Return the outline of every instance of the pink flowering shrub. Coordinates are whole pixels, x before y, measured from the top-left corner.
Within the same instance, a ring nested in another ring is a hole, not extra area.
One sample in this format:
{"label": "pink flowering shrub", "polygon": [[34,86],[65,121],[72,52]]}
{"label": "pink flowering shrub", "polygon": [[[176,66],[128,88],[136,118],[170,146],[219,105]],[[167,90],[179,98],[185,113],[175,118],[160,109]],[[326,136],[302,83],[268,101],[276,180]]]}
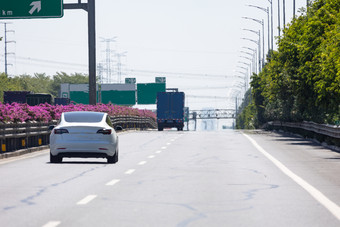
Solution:
{"label": "pink flowering shrub", "polygon": [[120,106],[109,104],[86,105],[82,104],[72,104],[64,106],[62,105],[58,105],[54,106],[46,103],[35,106],[30,106],[26,104],[13,103],[11,104],[4,104],[0,103],[0,122],[17,122],[36,121],[47,122],[53,120],[58,120],[63,112],[80,111],[88,111],[103,112],[107,113],[111,116],[133,116],[148,117],[156,119],[156,115],[152,111],[146,110],[140,110],[135,108]]}

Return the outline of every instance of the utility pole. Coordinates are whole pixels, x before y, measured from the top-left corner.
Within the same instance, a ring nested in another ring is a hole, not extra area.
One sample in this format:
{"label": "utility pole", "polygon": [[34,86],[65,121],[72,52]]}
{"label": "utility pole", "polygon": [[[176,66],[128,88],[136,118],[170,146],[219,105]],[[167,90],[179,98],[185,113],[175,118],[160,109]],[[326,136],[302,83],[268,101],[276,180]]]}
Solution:
{"label": "utility pole", "polygon": [[4,35],[5,51],[4,57],[5,59],[5,74],[8,75],[8,65],[12,65],[13,64],[8,64],[8,55],[11,54],[15,54],[13,53],[8,53],[8,49],[7,44],[10,43],[14,43],[16,42],[12,40],[8,40],[7,37],[7,33],[9,32],[13,32],[13,33],[16,31],[12,30],[7,30],[7,24],[12,24],[8,22],[5,22],[1,24],[4,24]]}
{"label": "utility pole", "polygon": [[82,0],[78,0],[78,3],[67,3],[63,4],[63,8],[66,9],[82,9],[88,12],[88,37],[89,59],[89,104],[92,105],[96,105],[97,101],[96,88],[96,38],[95,15],[95,0],[88,0],[87,3],[82,3]]}

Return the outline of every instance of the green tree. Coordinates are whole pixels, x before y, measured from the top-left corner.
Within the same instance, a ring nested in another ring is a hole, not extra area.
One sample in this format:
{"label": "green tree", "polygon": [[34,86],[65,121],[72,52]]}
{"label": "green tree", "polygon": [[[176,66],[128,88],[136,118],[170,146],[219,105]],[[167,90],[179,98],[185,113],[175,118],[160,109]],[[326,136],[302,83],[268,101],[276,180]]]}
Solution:
{"label": "green tree", "polygon": [[57,74],[53,76],[53,81],[50,88],[52,94],[56,97],[58,96],[60,88],[60,85],[63,83],[76,84],[88,84],[89,77],[86,75],[78,73],[73,74],[69,75],[63,72],[59,73],[57,73]]}

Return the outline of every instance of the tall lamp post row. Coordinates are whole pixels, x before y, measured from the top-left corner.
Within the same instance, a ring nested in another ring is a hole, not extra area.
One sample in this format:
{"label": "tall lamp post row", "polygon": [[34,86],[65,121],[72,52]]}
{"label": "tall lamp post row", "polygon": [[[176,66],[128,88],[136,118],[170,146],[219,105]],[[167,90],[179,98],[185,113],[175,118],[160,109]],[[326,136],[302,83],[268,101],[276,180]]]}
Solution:
{"label": "tall lamp post row", "polygon": [[[248,55],[246,56],[240,55],[239,57],[249,61],[249,63],[242,61],[238,61],[239,64],[242,64],[242,66],[238,65],[237,68],[246,71],[235,71],[238,73],[242,74],[244,77],[236,76],[244,79],[244,83],[245,93],[248,86],[250,79],[251,74],[254,72],[256,73],[261,71],[265,63],[265,52],[264,45],[265,47],[264,28],[264,20],[259,20],[254,18],[244,17],[242,18],[245,19],[252,20],[262,25],[262,60],[261,57],[261,30],[257,31],[249,29],[243,29],[243,30],[255,33],[259,37],[258,40],[251,39],[242,37],[242,39],[250,41],[257,44],[257,48],[253,49],[248,47],[242,47],[242,49],[246,49],[252,52],[244,51],[240,51],[241,54]],[[274,38],[273,29],[274,25],[273,20],[273,0],[267,0],[270,4],[270,12],[269,7],[265,8],[254,5],[247,5],[247,6],[259,9],[267,13],[268,35],[268,54],[274,47]],[[281,13],[280,4],[281,0],[278,0],[278,36],[281,36],[281,18],[280,11]],[[283,27],[285,30],[286,22],[286,1],[282,0],[283,20]],[[296,0],[293,0],[293,17],[295,20],[296,14]],[[306,0],[307,11],[310,4],[310,0]],[[241,95],[241,92],[238,93]]]}

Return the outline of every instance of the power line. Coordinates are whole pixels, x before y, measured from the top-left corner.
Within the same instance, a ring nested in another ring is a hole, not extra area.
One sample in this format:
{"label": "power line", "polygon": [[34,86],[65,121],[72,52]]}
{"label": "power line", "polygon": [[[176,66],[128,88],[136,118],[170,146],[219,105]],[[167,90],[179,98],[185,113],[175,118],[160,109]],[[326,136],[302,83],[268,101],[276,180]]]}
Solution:
{"label": "power line", "polygon": [[[193,73],[179,72],[160,71],[152,70],[131,69],[127,69],[127,72],[134,73],[156,74],[180,77],[199,77],[208,79],[213,78],[224,78],[229,79],[235,76],[232,75],[212,74]],[[28,57],[16,56],[17,60],[18,59],[24,60],[19,63],[23,64],[32,64],[32,62],[39,63],[45,63],[52,66],[51,67],[51,68],[56,65],[62,66],[65,65],[70,66],[74,66],[71,68],[76,68],[76,67],[82,70],[83,71],[87,71],[88,64],[74,63],[67,62],[48,60],[44,59],[32,58]],[[27,62],[25,63],[25,61],[29,61]]]}

